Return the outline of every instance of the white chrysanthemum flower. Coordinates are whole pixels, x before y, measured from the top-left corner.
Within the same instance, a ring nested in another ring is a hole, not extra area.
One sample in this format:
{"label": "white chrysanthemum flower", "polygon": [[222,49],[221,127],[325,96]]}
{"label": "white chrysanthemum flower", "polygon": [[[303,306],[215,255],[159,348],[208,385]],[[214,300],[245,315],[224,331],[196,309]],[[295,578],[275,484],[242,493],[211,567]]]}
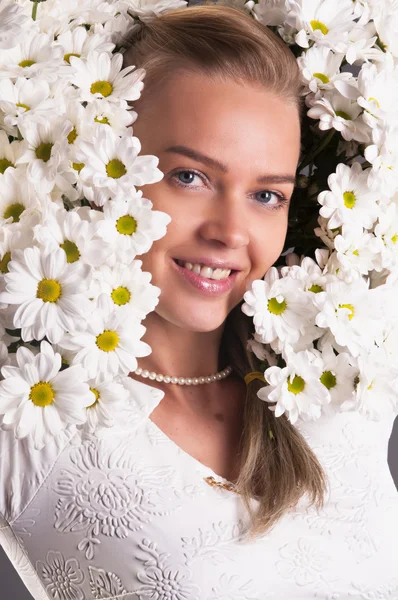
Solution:
{"label": "white chrysanthemum flower", "polygon": [[[391,60],[391,64],[383,63],[382,68],[378,68],[375,64],[367,64],[363,65],[358,76],[357,85],[357,91],[358,95],[356,99],[358,105],[364,109],[363,118],[366,123],[372,128],[394,118],[396,113],[396,99],[398,96],[398,68]],[[343,87],[339,87],[342,94]],[[344,83],[339,85],[344,86]]]}
{"label": "white chrysanthemum flower", "polygon": [[74,56],[78,58],[86,58],[91,51],[95,51],[99,53],[104,52],[109,53],[114,49],[115,45],[107,40],[102,36],[96,33],[93,34],[88,32],[84,26],[78,26],[73,31],[69,30],[64,32],[57,37],[57,43],[62,47],[64,55],[63,56],[65,62],[70,64],[70,57]]}
{"label": "white chrysanthemum flower", "polygon": [[114,197],[119,194],[130,194],[133,187],[158,182],[163,178],[163,173],[157,167],[160,159],[151,155],[138,155],[141,149],[141,145],[137,137],[129,135],[121,138],[115,134],[111,128],[99,128],[92,142],[81,141],[76,151],[76,162],[85,164],[80,173],[80,177],[84,181],[86,186],[91,186],[102,192],[104,199],[102,206],[109,197]]}
{"label": "white chrysanthemum flower", "polygon": [[380,261],[379,253],[378,249],[375,245],[375,237],[373,233],[365,232],[362,227],[351,225],[348,227],[343,227],[343,234],[339,234],[335,239],[335,246],[336,256],[340,269],[349,273],[353,270],[362,275],[368,275],[368,272],[379,267]]}
{"label": "white chrysanthemum flower", "polygon": [[[282,268],[282,276],[288,276],[294,280],[299,280],[299,288],[304,290],[306,292],[315,293],[319,293],[325,290],[325,287],[330,278],[328,274],[323,272],[319,265],[314,260],[309,257],[303,257],[303,258],[298,265],[293,265]],[[318,250],[317,253],[317,258],[322,259],[323,255],[322,251]]]}
{"label": "white chrysanthemum flower", "polygon": [[12,78],[23,77],[30,78],[38,76],[49,81],[55,81],[58,76],[58,72],[63,57],[62,52],[62,48],[57,46],[49,35],[30,30],[24,41],[20,44],[11,49],[2,51],[0,55],[0,78]]}
{"label": "white chrysanthemum flower", "polygon": [[383,128],[373,128],[373,144],[369,145],[365,148],[364,154],[366,159],[372,166],[368,180],[369,187],[379,193],[390,196],[394,195],[398,187],[398,123],[394,122],[390,123],[386,123]]}
{"label": "white chrysanthemum flower", "polygon": [[38,198],[21,169],[8,169],[0,179],[0,226],[17,224],[29,214],[33,212],[38,212],[41,216],[42,205],[39,203]]}
{"label": "white chrysanthemum flower", "polygon": [[16,163],[26,147],[24,142],[16,140],[9,142],[8,136],[6,132],[0,129],[0,178],[9,168],[16,169]]}
{"label": "white chrysanthemum flower", "polygon": [[36,241],[48,250],[60,248],[65,252],[67,263],[74,263],[78,261],[91,266],[98,266],[104,263],[107,257],[109,250],[103,242],[95,237],[95,225],[92,223],[82,218],[76,210],[67,211],[56,206],[50,206],[48,213],[39,224],[34,227],[34,237]]}
{"label": "white chrysanthemum flower", "polygon": [[[33,245],[33,226],[37,224],[38,220],[36,215],[31,214],[24,220],[23,225],[21,224],[11,227],[4,225],[0,228],[0,274],[4,275],[4,274],[8,273],[8,265],[11,259],[11,254],[13,250],[20,249]],[[0,288],[2,292],[4,288],[4,277],[0,276]],[[0,308],[3,310],[6,305],[0,304]],[[9,324],[12,328],[12,323]]]}
{"label": "white chrysanthemum flower", "polygon": [[128,10],[133,16],[138,17],[143,21],[152,19],[153,18],[171,10],[179,8],[183,8],[187,6],[188,2],[184,0],[126,0],[126,5],[128,6]]}
{"label": "white chrysanthemum flower", "polygon": [[337,343],[342,347],[347,347],[354,357],[358,356],[362,350],[372,348],[375,342],[380,342],[383,334],[382,301],[382,295],[377,293],[381,288],[374,290],[368,290],[368,284],[361,278],[356,278],[354,286],[336,278],[334,282],[327,283],[326,292],[315,295],[313,301],[319,310],[316,320],[317,327],[330,329]]}
{"label": "white chrysanthemum flower", "polygon": [[316,93],[320,90],[329,90],[333,89],[335,80],[348,80],[353,76],[348,72],[340,73],[340,69],[344,54],[334,54],[331,49],[326,47],[319,47],[315,45],[300,56],[297,60],[302,73],[303,79],[307,84],[311,92]]}
{"label": "white chrysanthemum flower", "polygon": [[246,344],[247,350],[253,352],[258,359],[267,363],[268,366],[273,366],[277,365],[278,361],[278,356],[272,350],[269,345],[264,345],[261,341],[261,337],[254,333],[253,338],[248,340]]}
{"label": "white chrysanthemum flower", "polygon": [[296,353],[288,352],[286,356],[286,367],[282,368],[275,366],[270,367],[265,371],[264,376],[269,385],[260,389],[257,393],[259,398],[275,405],[269,407],[274,413],[277,418],[286,412],[290,421],[294,424],[300,416],[313,420],[320,417],[323,405],[328,404],[331,399],[330,392],[320,379],[323,374],[323,363],[321,358],[311,351],[307,350]]}
{"label": "white chrysanthemum flower", "polygon": [[342,39],[347,38],[350,30],[353,27],[355,18],[353,10],[353,4],[352,0],[288,0],[288,11],[286,17],[286,24],[294,28],[296,32],[295,40],[298,45],[304,48],[308,48],[310,40],[320,44],[327,45],[331,47]]}
{"label": "white chrysanthemum flower", "polygon": [[15,2],[10,2],[5,0],[0,11],[0,49],[3,50],[12,48],[21,42],[26,34],[26,31],[28,24],[31,28],[31,20],[25,15],[22,7],[17,5]]}
{"label": "white chrysanthemum flower", "polygon": [[307,113],[310,118],[319,119],[319,129],[324,130],[334,129],[340,133],[345,140],[349,141],[354,140],[367,143],[370,139],[369,127],[363,121],[361,117],[362,109],[357,103],[348,99],[343,96],[336,90],[325,93],[324,97],[317,99]]}
{"label": "white chrysanthemum flower", "polygon": [[59,345],[75,352],[72,364],[81,364],[87,372],[90,379],[103,380],[118,374],[126,375],[137,368],[137,358],[149,355],[151,351],[151,347],[140,339],[147,329],[134,319],[126,320],[116,310],[112,312],[96,310],[87,323],[86,331],[65,334]]}
{"label": "white chrysanthemum flower", "polygon": [[105,204],[103,211],[103,220],[99,220],[96,227],[97,235],[113,248],[106,263],[112,267],[119,261],[129,264],[135,256],[148,252],[154,242],[166,235],[166,228],[171,220],[170,216],[164,212],[152,210],[152,202],[143,197],[140,190],[136,196],[128,200],[116,198]]}
{"label": "white chrysanthemum flower", "polygon": [[47,191],[51,191],[58,174],[66,170],[68,163],[68,156],[67,152],[68,142],[67,137],[73,128],[72,124],[62,117],[52,116],[46,120],[42,119],[31,120],[21,123],[21,129],[23,137],[28,142],[28,147],[19,158],[17,164],[23,164],[27,163],[27,176],[36,186]]}
{"label": "white chrysanthemum flower", "polygon": [[112,2],[104,2],[104,0],[86,0],[83,4],[78,0],[71,0],[66,8],[57,6],[58,2],[54,2],[61,16],[67,11],[69,15],[69,20],[73,22],[76,26],[81,25],[92,25],[94,30],[96,24],[103,24],[115,18],[118,12],[122,11],[125,12],[124,4],[120,0],[116,0]]}
{"label": "white chrysanthemum flower", "polygon": [[125,310],[129,318],[135,317],[139,321],[143,320],[148,314],[154,310],[159,301],[160,289],[150,283],[152,277],[151,273],[141,271],[142,261],[138,260],[134,260],[129,265],[117,264],[111,268],[105,265],[94,271],[92,285],[89,291],[89,297],[95,300],[100,308],[107,308],[110,310]]}
{"label": "white chrysanthemum flower", "polygon": [[47,111],[54,111],[56,104],[56,100],[50,97],[51,92],[50,87],[47,81],[37,77],[30,79],[19,77],[14,84],[10,79],[6,79],[1,82],[0,91],[0,110],[4,113],[3,118],[8,130],[18,135],[17,125],[19,127],[24,118],[34,115],[39,115],[46,116]]}
{"label": "white chrysanthemum flower", "polygon": [[365,25],[357,24],[351,30],[349,34],[349,38],[342,40],[335,45],[335,52],[343,54],[350,65],[357,65],[369,60],[381,60],[382,50],[375,45],[377,38],[377,34],[373,21]]}
{"label": "white chrysanthemum flower", "polygon": [[258,21],[267,26],[281,26],[285,20],[288,9],[286,0],[258,0],[257,3],[248,1],[245,6],[249,9]]}
{"label": "white chrysanthemum flower", "polygon": [[270,267],[263,280],[252,281],[251,290],[246,291],[241,309],[247,316],[252,316],[256,332],[260,336],[263,343],[271,343],[278,339],[282,344],[295,345],[315,321],[315,311],[310,295],[305,293],[301,282],[297,286],[297,281],[289,277],[279,278],[278,270],[274,267]]}
{"label": "white chrysanthemum flower", "polygon": [[[87,105],[85,112],[86,127],[92,126],[96,128],[100,127],[110,127],[114,133],[120,136],[124,135],[126,133],[126,129],[132,125],[138,117],[137,112],[130,109],[128,110],[119,106],[115,103],[111,103],[104,100],[95,100]],[[93,135],[89,137],[92,139]]]}
{"label": "white chrysanthemum flower", "polygon": [[6,291],[0,292],[0,302],[16,305],[13,320],[14,328],[22,328],[21,336],[24,341],[39,340],[46,336],[51,343],[57,343],[65,331],[73,330],[77,327],[84,328],[89,312],[88,300],[84,294],[87,287],[87,279],[90,273],[90,267],[86,265],[67,263],[65,252],[61,249],[45,250],[41,251],[37,246],[13,251],[12,258],[8,263],[8,272],[4,276]]}
{"label": "white chrysanthemum flower", "polygon": [[16,355],[18,366],[3,366],[0,371],[5,379],[0,382],[0,414],[4,415],[1,427],[4,429],[13,430],[16,438],[20,439],[29,436],[33,439],[34,444],[37,449],[42,449],[45,444],[69,425],[74,425],[84,423],[87,417],[85,407],[92,403],[92,394],[86,381],[85,372],[77,365],[60,372],[61,366],[61,358],[59,354],[55,353],[48,342],[42,341],[39,353],[35,355],[25,347],[18,348]]}
{"label": "white chrysanthemum flower", "polygon": [[370,229],[372,228],[380,212],[377,193],[369,190],[368,181],[369,169],[363,171],[360,163],[355,163],[350,167],[342,163],[337,165],[336,172],[331,174],[328,178],[328,185],[331,191],[324,191],[319,194],[318,201],[322,206],[320,210],[320,215],[329,219],[328,227],[333,230],[343,225],[352,226],[358,226]]}
{"label": "white chrysanthemum flower", "polygon": [[331,402],[323,407],[325,413],[332,413],[333,409],[340,408],[343,403],[353,399],[355,390],[355,381],[358,374],[357,361],[347,353],[343,352],[337,355],[332,347],[326,344],[322,349],[321,355],[323,366],[323,371],[320,377],[320,381],[329,391],[331,398]]}
{"label": "white chrysanthemum flower", "polygon": [[359,373],[356,394],[354,398],[343,403],[342,410],[355,410],[373,420],[379,420],[384,417],[388,416],[392,416],[396,413],[398,406],[398,372],[396,359],[395,355],[395,361],[388,360],[388,355],[383,348],[375,348],[370,352],[361,354],[358,358]]}
{"label": "white chrysanthemum flower", "polygon": [[380,208],[379,218],[374,230],[375,237],[374,246],[380,254],[380,268],[385,269],[396,268],[398,261],[398,208],[397,203],[393,202],[387,206],[383,205]]}
{"label": "white chrysanthemum flower", "polygon": [[109,53],[104,52],[100,53],[91,51],[88,55],[87,59],[83,60],[74,56],[70,56],[70,63],[74,70],[74,74],[70,78],[71,83],[77,86],[80,90],[80,100],[90,102],[96,99],[101,99],[106,98],[109,102],[133,101],[139,98],[144,85],[142,81],[145,75],[145,71],[141,68],[137,69],[132,65],[122,69],[123,56],[119,53],[110,56]]}
{"label": "white chrysanthemum flower", "polygon": [[384,2],[379,4],[384,4],[383,9],[373,16],[378,35],[380,44],[384,51],[391,53],[396,58],[398,58],[398,27],[396,15],[397,6],[392,3],[390,6],[386,6]]}
{"label": "white chrysanthemum flower", "polygon": [[128,395],[128,390],[120,383],[118,383],[117,378],[101,382],[97,382],[93,380],[88,381],[90,392],[93,398],[92,404],[86,407],[87,420],[85,424],[77,427],[80,429],[83,428],[87,431],[91,431],[95,430],[99,427],[105,427],[110,428],[122,420],[122,413],[120,409],[124,408]]}

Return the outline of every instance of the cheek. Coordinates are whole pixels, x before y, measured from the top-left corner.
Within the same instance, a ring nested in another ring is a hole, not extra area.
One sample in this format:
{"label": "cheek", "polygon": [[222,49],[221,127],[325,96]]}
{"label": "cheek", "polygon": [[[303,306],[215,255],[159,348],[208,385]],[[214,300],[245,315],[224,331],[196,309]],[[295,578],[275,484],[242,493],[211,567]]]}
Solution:
{"label": "cheek", "polygon": [[253,270],[262,277],[265,273],[275,262],[279,258],[284,246],[287,230],[288,220],[286,211],[286,215],[281,215],[281,217],[272,221],[266,226],[256,230],[251,238],[253,243]]}

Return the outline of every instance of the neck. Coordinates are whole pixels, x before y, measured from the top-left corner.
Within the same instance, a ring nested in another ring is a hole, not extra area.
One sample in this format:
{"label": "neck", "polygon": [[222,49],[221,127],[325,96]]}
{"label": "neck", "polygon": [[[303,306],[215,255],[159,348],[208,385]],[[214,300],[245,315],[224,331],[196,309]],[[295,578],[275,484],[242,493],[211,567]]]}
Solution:
{"label": "neck", "polygon": [[143,323],[147,330],[142,339],[151,346],[152,352],[149,356],[138,359],[138,366],[143,369],[166,375],[181,377],[197,377],[214,373],[224,368],[227,364],[219,364],[219,351],[224,324],[216,330],[208,332],[191,331],[180,327],[160,317],[156,312],[149,314]]}

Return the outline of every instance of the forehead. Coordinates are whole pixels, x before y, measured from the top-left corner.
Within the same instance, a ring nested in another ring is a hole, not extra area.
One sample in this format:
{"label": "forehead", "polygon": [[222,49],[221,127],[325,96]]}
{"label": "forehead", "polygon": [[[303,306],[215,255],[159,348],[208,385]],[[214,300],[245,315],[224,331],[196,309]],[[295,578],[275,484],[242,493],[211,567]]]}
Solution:
{"label": "forehead", "polygon": [[[158,153],[172,145],[186,145],[208,154],[234,167],[239,164],[244,156],[245,163],[254,166],[264,167],[264,163],[270,168],[290,168],[294,172],[298,158],[300,146],[300,129],[298,111],[296,106],[261,86],[236,82],[231,79],[223,80],[198,73],[191,73],[181,71],[175,73],[162,83],[156,94],[151,97],[148,107],[141,115],[137,105],[138,117],[137,126],[141,119],[142,131],[136,134],[150,139],[151,145]],[[142,97],[145,102],[145,87]]]}

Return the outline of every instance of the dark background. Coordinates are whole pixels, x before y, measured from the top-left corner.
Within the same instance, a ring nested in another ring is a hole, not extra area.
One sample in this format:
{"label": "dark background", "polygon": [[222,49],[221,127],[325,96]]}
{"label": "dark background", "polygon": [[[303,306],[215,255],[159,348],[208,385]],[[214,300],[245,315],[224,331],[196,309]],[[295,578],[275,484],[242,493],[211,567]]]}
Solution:
{"label": "dark background", "polygon": [[[32,597],[25,587],[0,546],[0,600],[32,600]],[[395,421],[389,444],[388,461],[391,473],[398,489],[398,417]],[[191,0],[188,4],[202,4],[201,0]]]}

